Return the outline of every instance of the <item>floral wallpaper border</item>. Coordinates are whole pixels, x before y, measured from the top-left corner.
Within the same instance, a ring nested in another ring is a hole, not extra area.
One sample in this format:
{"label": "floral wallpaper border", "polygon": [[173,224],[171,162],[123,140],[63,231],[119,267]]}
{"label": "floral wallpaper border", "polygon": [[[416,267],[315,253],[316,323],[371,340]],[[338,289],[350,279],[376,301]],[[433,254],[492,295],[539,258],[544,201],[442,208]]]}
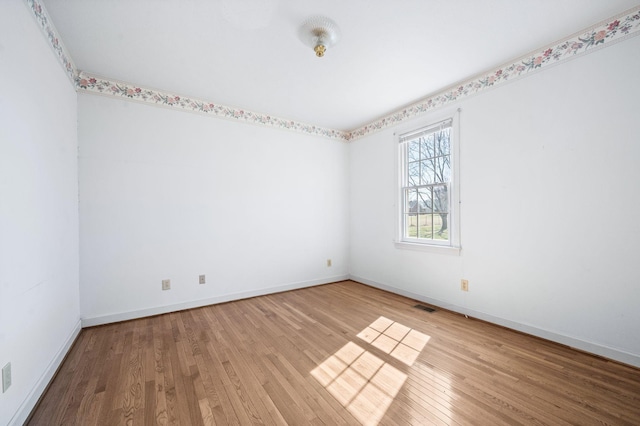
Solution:
{"label": "floral wallpaper border", "polygon": [[84,72],[80,72],[76,79],[76,85],[78,89],[83,91],[97,93],[180,109],[191,112],[195,112],[236,121],[295,131],[312,135],[325,137],[331,139],[346,141],[348,137],[348,133],[337,130],[325,128],[269,115],[232,107],[224,105],[138,86],[102,78],[88,74]]}
{"label": "floral wallpaper border", "polygon": [[50,45],[71,81],[74,85],[78,71],[78,70],[68,54],[46,10],[42,4],[36,0],[26,0],[26,4],[32,12],[39,26],[45,35]]}
{"label": "floral wallpaper border", "polygon": [[256,112],[137,86],[91,75],[78,70],[67,53],[43,5],[37,0],[25,0],[70,79],[78,90],[134,100],[247,123],[289,130],[336,140],[349,141],[361,138],[419,116],[435,109],[508,81],[527,75],[543,68],[623,39],[640,34],[640,6],[602,22],[574,36],[469,80],[390,114],[360,128],[350,131],[343,131],[321,127]]}
{"label": "floral wallpaper border", "polygon": [[469,80],[404,108],[364,126],[349,132],[348,140],[355,140],[410,119],[450,103],[475,94],[483,90],[522,76],[567,59],[621,39],[640,34],[640,6],[593,27],[576,36],[571,37],[554,45],[497,68],[490,72]]}

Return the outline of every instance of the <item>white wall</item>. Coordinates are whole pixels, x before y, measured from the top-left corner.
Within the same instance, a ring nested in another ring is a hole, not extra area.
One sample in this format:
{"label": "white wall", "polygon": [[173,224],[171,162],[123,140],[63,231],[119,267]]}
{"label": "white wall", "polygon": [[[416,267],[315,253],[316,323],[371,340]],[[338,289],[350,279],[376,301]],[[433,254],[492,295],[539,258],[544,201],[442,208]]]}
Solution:
{"label": "white wall", "polygon": [[[637,72],[640,67],[640,37],[636,37],[459,102],[461,112],[461,233],[463,250],[460,257],[394,249],[394,128],[350,143],[350,208],[351,276],[359,280],[431,302],[636,365],[640,365],[640,288],[637,271],[640,235],[640,136],[637,128],[640,117],[640,86]],[[460,290],[460,278],[469,279],[470,291],[465,293]],[[416,120],[416,124],[429,123],[429,116]]]}
{"label": "white wall", "polygon": [[0,393],[0,425],[22,423],[34,405],[79,330],[77,137],[76,130],[77,98],[73,87],[24,3],[19,1],[1,1],[0,6],[0,367],[10,362],[12,367],[12,386],[4,393]]}
{"label": "white wall", "polygon": [[[349,274],[356,279],[640,366],[640,290],[634,273],[640,234],[639,149],[637,127],[640,110],[636,70],[640,68],[640,38],[635,38],[462,101],[462,256],[450,256],[394,249],[394,144],[391,129],[349,144],[90,95],[77,96],[26,7],[20,2],[0,2],[0,366],[12,363],[13,386],[0,395],[0,424],[20,424],[25,419],[78,333],[80,313],[88,325],[342,279]],[[170,277],[173,289],[162,293],[159,281]],[[469,293],[459,291],[459,279],[470,279]],[[81,139],[79,189],[77,140]],[[197,285],[198,274],[207,274],[206,285]]]}
{"label": "white wall", "polygon": [[[94,324],[343,279],[348,275],[348,213],[347,144],[282,130],[254,126],[100,96],[80,94],[79,98],[81,286],[81,310],[84,324]],[[172,290],[161,291],[161,279],[171,279]],[[207,284],[198,285],[199,274],[206,274]],[[333,267],[325,266],[328,258],[333,260]]]}

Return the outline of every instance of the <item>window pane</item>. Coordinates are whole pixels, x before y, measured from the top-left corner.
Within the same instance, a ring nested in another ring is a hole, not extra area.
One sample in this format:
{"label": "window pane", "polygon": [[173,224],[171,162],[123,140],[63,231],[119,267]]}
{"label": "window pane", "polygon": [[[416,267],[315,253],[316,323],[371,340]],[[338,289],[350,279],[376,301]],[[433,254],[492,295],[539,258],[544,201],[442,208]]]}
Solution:
{"label": "window pane", "polygon": [[449,209],[448,189],[447,185],[434,185],[433,188],[433,206],[434,212],[439,213],[448,213]]}
{"label": "window pane", "polygon": [[407,149],[408,161],[415,161],[419,160],[419,153],[420,145],[418,140],[416,140],[408,143]]}
{"label": "window pane", "polygon": [[429,184],[434,183],[434,159],[425,160],[420,162],[420,184],[424,185],[425,184]]}
{"label": "window pane", "polygon": [[437,132],[437,155],[446,155],[450,154],[450,128],[448,128]]}
{"label": "window pane", "polygon": [[433,205],[433,201],[432,192],[431,188],[419,188],[417,192],[418,200],[418,213],[431,213]]}
{"label": "window pane", "polygon": [[435,149],[434,145],[435,141],[433,133],[420,138],[421,144],[421,159],[429,158],[434,156]]}
{"label": "window pane", "polygon": [[414,186],[419,185],[420,177],[420,166],[419,168],[420,163],[418,162],[410,162],[408,165],[408,185],[410,186]]}
{"label": "window pane", "polygon": [[433,160],[434,164],[434,183],[442,183],[449,182],[451,174],[450,165],[450,156],[444,157],[438,157]]}
{"label": "window pane", "polygon": [[418,238],[425,238],[432,239],[432,234],[433,230],[432,223],[433,219],[431,214],[422,214],[418,216]]}
{"label": "window pane", "polygon": [[405,225],[404,235],[407,237],[414,238],[417,236],[417,215],[415,214],[407,214],[404,221]]}
{"label": "window pane", "polygon": [[433,239],[438,240],[449,240],[449,232],[448,228],[449,216],[448,214],[434,214],[434,230]]}
{"label": "window pane", "polygon": [[404,213],[417,213],[417,189],[405,189],[405,200]]}

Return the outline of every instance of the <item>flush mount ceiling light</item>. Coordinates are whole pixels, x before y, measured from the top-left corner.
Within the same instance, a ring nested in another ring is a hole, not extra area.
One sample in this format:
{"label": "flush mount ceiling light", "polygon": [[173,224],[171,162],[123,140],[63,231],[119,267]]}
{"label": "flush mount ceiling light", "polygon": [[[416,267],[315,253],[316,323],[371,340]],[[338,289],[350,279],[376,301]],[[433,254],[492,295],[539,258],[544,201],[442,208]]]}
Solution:
{"label": "flush mount ceiling light", "polygon": [[298,32],[298,35],[302,42],[306,45],[313,48],[317,57],[323,57],[326,50],[336,44],[340,37],[340,33],[338,27],[335,22],[328,18],[321,16],[312,16],[303,23]]}

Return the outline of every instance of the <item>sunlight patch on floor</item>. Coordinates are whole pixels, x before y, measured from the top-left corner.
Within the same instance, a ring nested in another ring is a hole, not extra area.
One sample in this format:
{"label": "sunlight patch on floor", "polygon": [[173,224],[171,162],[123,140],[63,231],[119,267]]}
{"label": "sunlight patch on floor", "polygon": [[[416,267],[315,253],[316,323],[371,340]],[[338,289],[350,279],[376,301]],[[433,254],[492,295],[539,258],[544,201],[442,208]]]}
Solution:
{"label": "sunlight patch on floor", "polygon": [[[323,386],[364,425],[377,425],[382,418],[407,379],[406,374],[352,341],[350,341],[310,372],[312,376]],[[429,340],[429,336],[381,316],[357,335],[363,341],[381,350],[409,366],[413,364]]]}
{"label": "sunlight patch on floor", "polygon": [[430,336],[381,316],[356,336],[366,342],[410,366],[414,363],[418,356],[429,340]]}

